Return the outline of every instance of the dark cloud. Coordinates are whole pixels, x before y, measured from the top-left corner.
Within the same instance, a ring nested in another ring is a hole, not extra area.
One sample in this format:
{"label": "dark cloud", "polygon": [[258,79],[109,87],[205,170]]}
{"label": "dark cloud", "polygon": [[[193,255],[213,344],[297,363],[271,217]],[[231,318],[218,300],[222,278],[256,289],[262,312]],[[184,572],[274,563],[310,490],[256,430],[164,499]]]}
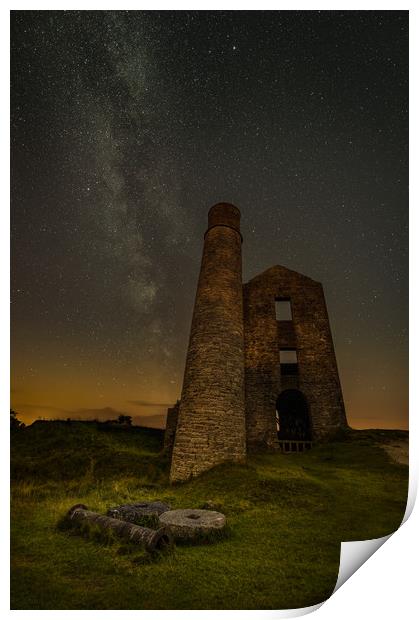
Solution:
{"label": "dark cloud", "polygon": [[129,400],[128,403],[131,404],[140,406],[155,407],[169,407],[173,405],[173,403],[158,403],[150,401],[144,400]]}

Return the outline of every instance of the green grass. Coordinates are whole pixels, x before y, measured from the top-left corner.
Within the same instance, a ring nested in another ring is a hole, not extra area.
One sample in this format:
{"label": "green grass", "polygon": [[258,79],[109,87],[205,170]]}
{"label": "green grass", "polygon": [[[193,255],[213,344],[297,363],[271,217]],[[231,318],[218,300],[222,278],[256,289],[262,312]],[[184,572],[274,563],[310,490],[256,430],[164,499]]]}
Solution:
{"label": "green grass", "polygon": [[[405,433],[388,431],[351,431],[343,441],[320,446],[304,454],[264,454],[249,458],[247,466],[223,465],[186,484],[173,486],[168,483],[168,459],[161,454],[162,433],[145,429],[104,428],[95,424],[54,422],[42,422],[12,434],[12,543],[11,608],[16,609],[280,609],[310,606],[327,598],[334,588],[338,572],[341,541],[381,537],[396,530],[403,517],[407,497],[408,467],[392,462],[380,445],[383,441],[407,438]],[[173,508],[202,507],[210,501],[227,515],[228,536],[209,544],[175,547],[173,551],[152,556],[111,537],[83,536],[59,528],[57,524],[72,504],[83,503],[93,510],[104,513],[109,507],[125,502],[157,499],[169,502]]]}

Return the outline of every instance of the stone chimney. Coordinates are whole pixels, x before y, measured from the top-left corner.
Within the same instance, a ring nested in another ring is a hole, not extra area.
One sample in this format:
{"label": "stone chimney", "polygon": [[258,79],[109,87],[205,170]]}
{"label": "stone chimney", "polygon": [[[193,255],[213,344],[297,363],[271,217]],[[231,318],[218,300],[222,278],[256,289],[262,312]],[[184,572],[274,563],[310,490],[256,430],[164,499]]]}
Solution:
{"label": "stone chimney", "polygon": [[195,302],[173,453],[170,476],[171,481],[184,481],[226,461],[245,462],[246,452],[244,366],[244,342],[241,247],[240,210],[229,203],[219,203],[211,208],[208,215],[208,228],[205,234],[202,261]]}

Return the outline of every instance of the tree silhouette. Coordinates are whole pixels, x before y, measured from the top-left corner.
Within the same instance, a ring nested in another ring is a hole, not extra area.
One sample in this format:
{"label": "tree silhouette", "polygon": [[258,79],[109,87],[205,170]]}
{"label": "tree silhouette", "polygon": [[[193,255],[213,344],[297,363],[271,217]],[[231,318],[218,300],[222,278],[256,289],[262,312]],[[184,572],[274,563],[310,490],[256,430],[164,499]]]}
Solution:
{"label": "tree silhouette", "polygon": [[118,423],[121,424],[125,424],[129,426],[133,425],[132,424],[132,416],[126,415],[122,415],[122,414],[118,416]]}
{"label": "tree silhouette", "polygon": [[15,431],[24,429],[25,428],[25,424],[18,419],[18,415],[14,410],[10,410],[10,427],[11,431]]}

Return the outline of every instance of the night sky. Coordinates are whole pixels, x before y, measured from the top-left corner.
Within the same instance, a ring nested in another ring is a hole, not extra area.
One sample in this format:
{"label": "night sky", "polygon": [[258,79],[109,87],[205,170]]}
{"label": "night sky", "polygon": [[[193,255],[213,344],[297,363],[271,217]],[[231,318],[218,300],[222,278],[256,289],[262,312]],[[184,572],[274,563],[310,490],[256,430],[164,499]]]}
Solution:
{"label": "night sky", "polygon": [[219,200],[235,203],[242,212],[244,280],[278,263],[321,281],[324,285],[349,423],[355,427],[407,428],[408,60],[408,11],[142,12],[14,11],[11,18],[12,314],[12,405],[26,423],[38,418],[83,417],[107,419],[126,412],[140,424],[163,425],[165,408],[179,398],[208,208]]}

